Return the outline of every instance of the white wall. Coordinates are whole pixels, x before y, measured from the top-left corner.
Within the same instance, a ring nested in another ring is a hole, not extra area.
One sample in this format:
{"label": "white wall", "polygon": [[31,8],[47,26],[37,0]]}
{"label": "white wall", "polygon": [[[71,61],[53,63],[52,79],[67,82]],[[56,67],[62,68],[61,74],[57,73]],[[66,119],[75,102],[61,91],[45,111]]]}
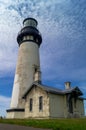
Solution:
{"label": "white wall", "polygon": [[[28,95],[26,99],[25,112],[25,118],[48,118],[49,116],[49,98],[46,92],[42,90],[42,89],[38,87],[34,87],[30,92]],[[42,96],[43,96],[43,110],[41,111],[39,111],[39,97]],[[31,97],[33,100],[33,109],[31,113],[29,110],[29,101]]]}
{"label": "white wall", "polygon": [[76,105],[77,112],[78,112],[81,118],[82,115],[83,117],[85,113],[84,112],[84,104],[83,100],[79,99],[78,98]]}
{"label": "white wall", "polygon": [[62,95],[49,94],[50,102],[50,117],[54,118],[59,117],[64,117],[64,96]]}

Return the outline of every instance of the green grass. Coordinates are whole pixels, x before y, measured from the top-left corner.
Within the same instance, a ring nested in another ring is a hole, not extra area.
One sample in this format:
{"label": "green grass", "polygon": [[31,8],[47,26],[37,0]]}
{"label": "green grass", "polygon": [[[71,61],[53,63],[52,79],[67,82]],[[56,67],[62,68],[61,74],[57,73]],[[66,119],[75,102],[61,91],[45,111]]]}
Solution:
{"label": "green grass", "polygon": [[50,119],[44,120],[30,119],[0,119],[0,123],[14,124],[28,126],[40,128],[49,128],[53,130],[86,130],[86,118],[80,118],[82,119],[78,118],[80,119]]}

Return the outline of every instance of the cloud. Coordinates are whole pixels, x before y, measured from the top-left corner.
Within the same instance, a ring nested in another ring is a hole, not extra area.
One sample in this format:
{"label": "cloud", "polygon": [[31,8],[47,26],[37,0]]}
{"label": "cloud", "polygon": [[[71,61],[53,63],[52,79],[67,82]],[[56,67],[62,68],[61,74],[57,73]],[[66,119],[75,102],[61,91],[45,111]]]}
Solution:
{"label": "cloud", "polygon": [[8,109],[10,105],[10,99],[11,98],[7,97],[0,95],[0,116],[4,116],[2,117],[6,116],[6,109]]}
{"label": "cloud", "polygon": [[[43,38],[43,43],[40,49],[41,60],[41,64],[43,73],[43,77],[46,77],[46,79],[53,79],[60,78],[58,79],[64,78],[64,80],[73,78],[71,79],[80,80],[82,76],[85,80],[85,75],[86,67],[85,69],[86,64],[85,60],[86,50],[85,52],[86,45],[85,43],[86,39],[86,31],[85,33],[86,25],[86,16],[85,18],[86,10],[85,6],[86,8],[85,0],[81,1],[67,0],[50,0],[52,1],[46,0],[48,1],[42,0],[28,0],[15,0],[17,1],[8,0],[3,2],[2,0],[0,2],[1,3],[0,10],[0,15],[2,18],[0,22],[0,38],[1,36],[0,43],[0,61],[1,69],[0,71],[4,74],[11,69],[16,65],[16,63],[18,48],[16,40],[17,34],[20,29],[21,29],[22,21],[25,17],[31,16],[32,17],[36,17],[39,23],[39,29],[42,34]],[[50,74],[52,71],[52,75]],[[45,76],[46,74],[47,72],[47,76]]]}
{"label": "cloud", "polygon": [[[3,51],[1,58],[4,59],[5,56],[6,58],[6,52],[5,54],[4,50],[7,50],[8,55],[12,56],[11,59],[13,59],[15,59],[17,51],[16,49],[14,56],[12,53],[13,51],[17,46],[17,43],[14,44],[14,37],[16,40],[16,35],[19,30],[20,30],[20,26],[22,22],[22,19],[28,16],[36,16],[39,22],[40,31],[42,32],[43,38],[43,43],[41,49],[41,59],[43,71],[47,70],[47,72],[50,67],[52,72],[54,67],[55,68],[52,63],[56,66],[58,66],[57,71],[57,73],[59,69],[59,75],[63,72],[68,73],[71,69],[70,73],[77,74],[77,72],[80,73],[83,69],[83,67],[85,71],[85,66],[86,64],[84,59],[86,54],[85,47],[86,49],[86,45],[85,43],[86,39],[85,35],[86,35],[85,30],[86,24],[85,24],[86,19],[85,14],[86,13],[85,6],[85,0],[81,1],[67,0],[68,1],[64,0],[59,1],[59,0],[46,1],[46,2],[42,0],[38,1],[39,0],[34,0],[32,3],[32,0],[21,0],[23,1],[17,0],[14,2],[11,0],[9,0],[4,3],[3,1],[2,1],[0,9],[2,9],[1,14],[2,18],[1,23],[1,31],[3,27],[3,31],[0,32],[1,37],[1,52]],[[10,57],[5,67],[9,68],[9,63],[11,66],[10,60]],[[12,66],[15,62],[12,60]],[[64,69],[67,67],[68,71]],[[3,33],[4,35],[4,42],[3,39]],[[6,16],[3,14],[6,13]],[[50,63],[49,65],[47,64]]]}

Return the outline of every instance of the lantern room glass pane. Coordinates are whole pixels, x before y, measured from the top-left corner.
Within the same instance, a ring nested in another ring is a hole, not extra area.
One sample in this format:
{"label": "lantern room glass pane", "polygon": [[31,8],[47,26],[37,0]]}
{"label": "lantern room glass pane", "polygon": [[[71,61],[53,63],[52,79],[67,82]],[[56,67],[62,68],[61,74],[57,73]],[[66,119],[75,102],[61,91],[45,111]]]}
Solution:
{"label": "lantern room glass pane", "polygon": [[29,19],[24,22],[24,27],[31,26],[36,28],[37,26],[37,25],[36,21],[32,20],[33,19]]}

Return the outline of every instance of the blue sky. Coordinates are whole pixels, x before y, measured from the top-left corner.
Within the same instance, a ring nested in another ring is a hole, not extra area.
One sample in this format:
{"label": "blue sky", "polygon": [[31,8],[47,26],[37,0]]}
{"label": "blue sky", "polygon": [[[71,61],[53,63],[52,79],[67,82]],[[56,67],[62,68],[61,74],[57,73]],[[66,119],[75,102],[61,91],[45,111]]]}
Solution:
{"label": "blue sky", "polygon": [[[0,0],[0,115],[5,115],[5,110],[10,107],[10,102],[13,84],[14,77],[17,58],[18,52],[18,45],[16,39],[18,33],[22,27],[22,21],[27,17],[32,17],[36,18],[39,24],[38,27],[42,35],[43,41],[43,42],[40,48],[40,57],[42,76],[42,80],[44,84],[64,89],[64,82],[66,81],[70,81],[72,82],[71,86],[77,86],[81,89],[84,94],[84,97],[86,97],[86,0],[32,0]],[[85,110],[86,108],[86,102],[85,104]]]}

